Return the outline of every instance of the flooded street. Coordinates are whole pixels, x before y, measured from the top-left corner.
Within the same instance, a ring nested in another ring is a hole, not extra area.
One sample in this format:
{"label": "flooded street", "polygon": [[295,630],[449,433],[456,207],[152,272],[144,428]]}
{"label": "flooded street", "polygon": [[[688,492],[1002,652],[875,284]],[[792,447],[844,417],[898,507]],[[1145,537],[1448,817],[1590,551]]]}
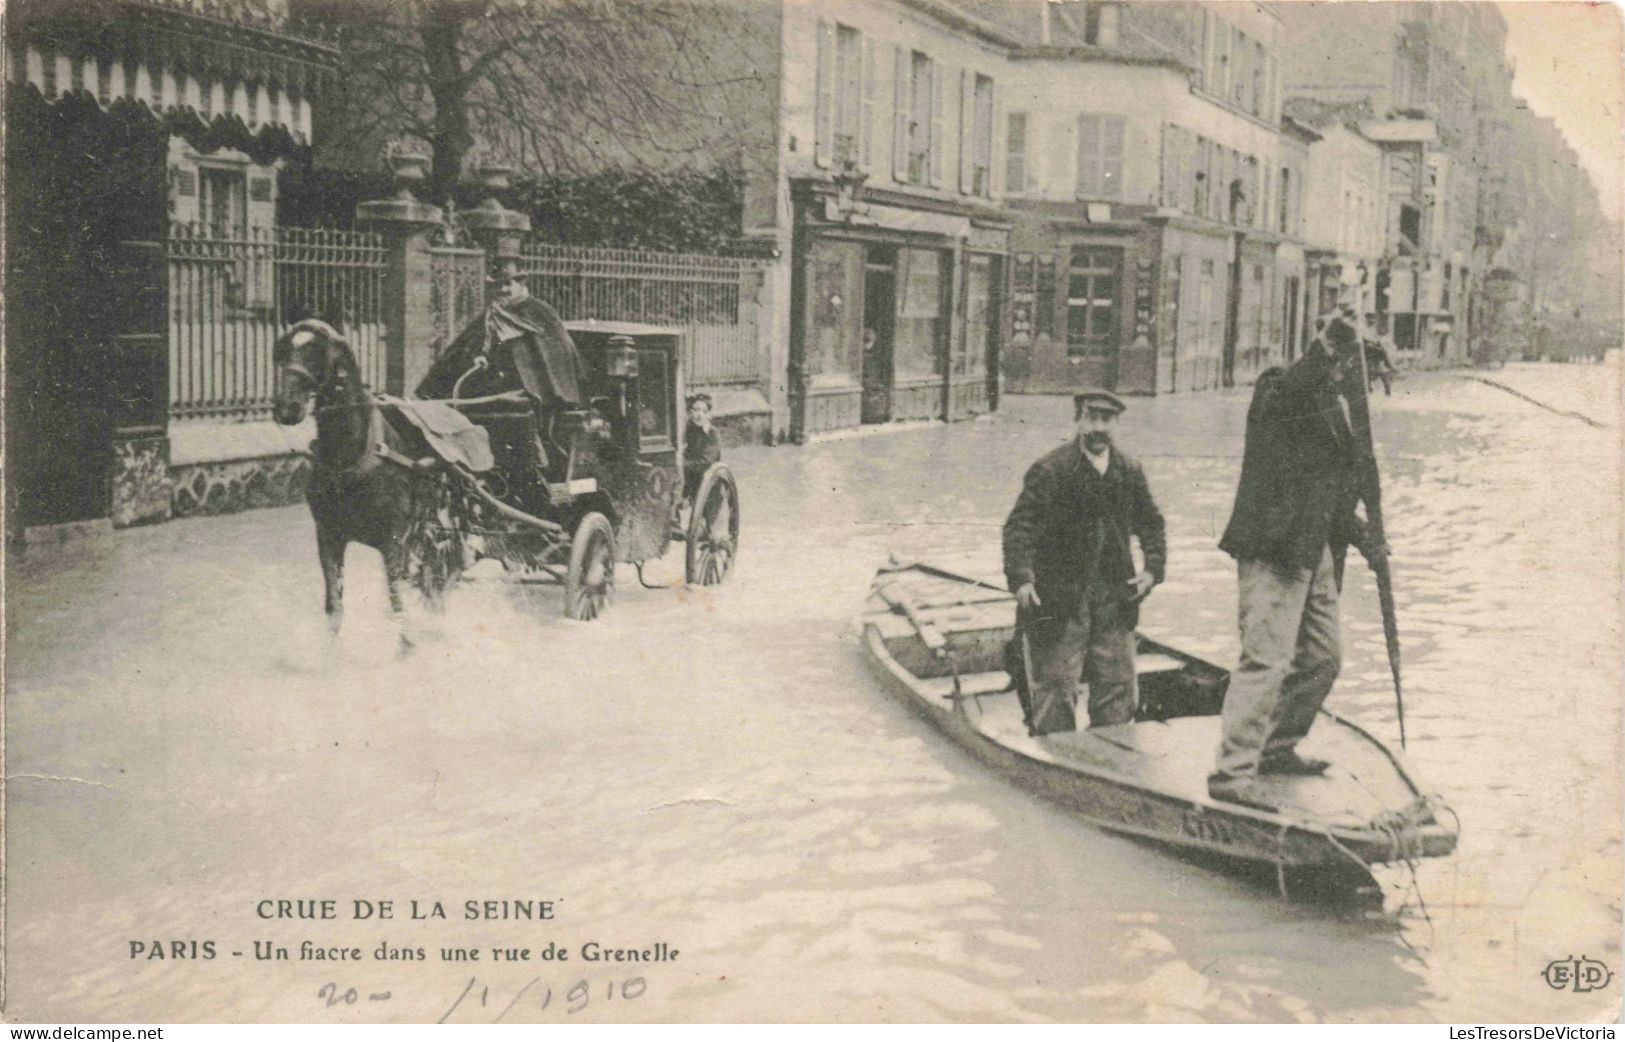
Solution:
{"label": "flooded street", "polygon": [[[351,548],[345,632],[329,643],[309,513],[302,506],[125,531],[28,557],[10,577],[7,704],[8,1020],[840,1020],[1573,1021],[1618,1018],[1621,962],[1619,370],[1609,366],[1515,366],[1485,375],[1539,401],[1607,424],[1597,428],[1461,374],[1410,375],[1374,403],[1403,643],[1410,761],[1463,819],[1459,851],[1417,871],[1425,916],[1402,869],[1385,870],[1386,914],[1325,907],[1097,830],[990,774],[883,693],[850,622],[888,552],[998,578],[1000,526],[1030,461],[1070,433],[1069,401],[1015,397],[993,418],[725,454],[741,483],[744,549],[732,580],[714,591],[644,590],[627,567],[609,615],[588,625],[562,620],[557,590],[468,583],[425,629],[417,656],[396,662],[377,555]],[[1216,549],[1238,474],[1247,388],[1235,392],[1131,401],[1118,441],[1141,461],[1169,525],[1169,581],[1147,601],[1142,630],[1230,667],[1236,656],[1234,564]],[[1345,669],[1328,705],[1398,745],[1394,701],[1371,573],[1355,557],[1343,599]],[[1617,974],[1606,990],[1582,995],[1548,988],[1540,973],[1553,958],[1599,958]],[[469,900],[555,901],[553,920],[464,920]],[[131,958],[131,942],[215,941],[213,960]],[[333,920],[263,920],[260,900],[335,900]],[[613,949],[670,945],[675,962],[581,962],[588,941]],[[300,941],[360,947],[360,962],[300,960]],[[353,920],[353,901],[394,900],[395,918]],[[677,550],[644,573],[656,585],[681,580]],[[443,903],[446,919],[410,919],[410,900]],[[255,941],[289,947],[290,961],[255,961]],[[424,961],[378,960],[378,947],[424,949]],[[478,963],[442,962],[441,948],[481,947]],[[533,949],[530,962],[491,962],[497,946]],[[540,960],[550,941],[576,952],[567,964]]]}

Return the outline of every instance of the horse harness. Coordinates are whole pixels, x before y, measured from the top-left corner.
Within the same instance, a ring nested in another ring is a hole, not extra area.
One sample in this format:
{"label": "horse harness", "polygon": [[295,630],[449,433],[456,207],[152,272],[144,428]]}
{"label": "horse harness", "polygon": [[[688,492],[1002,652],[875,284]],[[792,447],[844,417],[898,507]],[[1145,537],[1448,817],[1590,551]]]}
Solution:
{"label": "horse harness", "polygon": [[422,477],[425,471],[420,462],[394,450],[386,444],[382,401],[374,396],[370,402],[316,407],[317,411],[364,408],[371,405],[367,434],[367,446],[357,460],[342,467],[325,464],[313,453],[313,469],[315,477],[336,491],[342,491],[344,487],[360,483],[386,462],[402,468],[412,475]]}

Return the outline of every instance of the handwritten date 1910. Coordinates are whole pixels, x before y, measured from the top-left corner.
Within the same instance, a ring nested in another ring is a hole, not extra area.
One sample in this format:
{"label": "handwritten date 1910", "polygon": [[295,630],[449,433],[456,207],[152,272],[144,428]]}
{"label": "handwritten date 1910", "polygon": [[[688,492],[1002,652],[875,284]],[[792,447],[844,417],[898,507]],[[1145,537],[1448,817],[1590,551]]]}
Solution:
{"label": "handwritten date 1910", "polygon": [[443,1024],[461,1007],[470,1015],[478,1015],[472,1011],[500,1008],[491,1023],[499,1023],[526,999],[523,1009],[541,1011],[550,1009],[555,998],[560,1000],[559,1010],[572,1016],[586,1010],[596,996],[605,1002],[618,1000],[629,1001],[642,997],[647,992],[647,983],[643,976],[595,982],[584,979],[577,980],[561,993],[556,993],[552,985],[538,976],[530,979],[503,1003],[505,997],[500,990],[493,994],[493,987],[472,976],[457,998],[438,1020]]}

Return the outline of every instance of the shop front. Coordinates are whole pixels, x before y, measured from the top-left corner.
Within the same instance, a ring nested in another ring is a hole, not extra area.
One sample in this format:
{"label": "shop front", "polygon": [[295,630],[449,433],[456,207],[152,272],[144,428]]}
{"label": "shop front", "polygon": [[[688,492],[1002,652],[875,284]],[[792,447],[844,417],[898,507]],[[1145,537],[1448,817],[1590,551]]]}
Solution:
{"label": "shop front", "polygon": [[989,410],[996,402],[993,382],[998,371],[1007,229],[959,214],[912,209],[871,200],[842,213],[816,183],[809,183],[799,197],[795,267],[792,275],[791,366],[791,435],[798,439],[825,431],[891,422],[966,418]]}
{"label": "shop front", "polygon": [[1032,213],[1018,225],[1012,239],[1011,332],[1005,376],[1006,389],[1019,393],[1068,393],[1087,387],[1100,387],[1132,393],[1153,392],[1150,331],[1140,311],[1148,311],[1154,232],[1136,219],[1104,220],[1092,223]]}

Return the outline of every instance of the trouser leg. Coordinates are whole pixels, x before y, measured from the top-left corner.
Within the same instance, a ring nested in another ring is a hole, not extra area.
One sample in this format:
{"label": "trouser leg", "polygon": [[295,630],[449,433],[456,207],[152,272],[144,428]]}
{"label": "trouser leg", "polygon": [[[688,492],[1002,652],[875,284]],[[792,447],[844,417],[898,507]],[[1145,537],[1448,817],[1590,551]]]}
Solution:
{"label": "trouser leg", "polygon": [[1341,660],[1338,596],[1331,553],[1328,547],[1312,576],[1303,609],[1290,670],[1283,683],[1276,725],[1265,746],[1264,757],[1287,754],[1308,733],[1339,672]]}
{"label": "trouser leg", "polygon": [[1137,684],[1134,663],[1136,646],[1132,627],[1126,625],[1121,603],[1116,601],[1096,602],[1090,604],[1084,675],[1088,688],[1089,727],[1097,727],[1132,722],[1138,705]]}
{"label": "trouser leg", "polygon": [[1074,707],[1077,699],[1077,687],[1082,670],[1086,629],[1076,618],[1045,620],[1027,623],[1026,628],[1031,654],[1033,675],[1028,678],[1032,701],[1031,732],[1036,735],[1074,730],[1076,726]]}
{"label": "trouser leg", "polygon": [[1242,647],[1238,667],[1232,674],[1221,713],[1222,737],[1212,781],[1256,775],[1265,744],[1278,723],[1283,683],[1293,660],[1304,605],[1310,586],[1310,576],[1293,570],[1283,570],[1261,561],[1243,560],[1238,562],[1238,612]]}

